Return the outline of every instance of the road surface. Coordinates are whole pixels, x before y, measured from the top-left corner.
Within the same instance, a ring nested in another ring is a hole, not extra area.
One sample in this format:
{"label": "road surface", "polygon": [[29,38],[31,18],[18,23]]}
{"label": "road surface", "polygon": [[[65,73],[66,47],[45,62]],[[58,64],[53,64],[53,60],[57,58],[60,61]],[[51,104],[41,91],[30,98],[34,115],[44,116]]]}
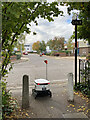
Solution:
{"label": "road surface", "polygon": [[45,58],[46,59],[48,60],[47,69],[47,76],[48,80],[53,81],[67,81],[68,79],[67,75],[72,72],[73,74],[74,72],[74,60],[72,59],[60,58],[60,56],[58,60],[58,57],[50,57],[44,56],[40,57],[39,55],[35,54],[28,54],[30,55],[26,56],[29,60],[27,61],[14,64],[13,68],[10,72],[7,79],[8,83],[8,86],[14,87],[18,87],[22,86],[22,78],[24,74],[25,76],[25,74],[29,76],[30,81],[30,85],[34,83],[32,82],[37,78],[46,78],[46,64],[44,62]]}

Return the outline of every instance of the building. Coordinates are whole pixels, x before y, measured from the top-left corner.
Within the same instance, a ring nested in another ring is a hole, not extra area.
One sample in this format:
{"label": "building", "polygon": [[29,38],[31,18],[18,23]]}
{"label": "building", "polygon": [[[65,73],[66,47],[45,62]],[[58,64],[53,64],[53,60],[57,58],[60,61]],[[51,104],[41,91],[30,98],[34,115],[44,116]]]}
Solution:
{"label": "building", "polygon": [[88,54],[89,52],[90,54],[90,47],[88,43],[88,41],[79,41],[79,47],[78,45],[79,51],[79,55],[82,56],[87,56]]}
{"label": "building", "polygon": [[[88,56],[88,55],[90,52],[90,44],[89,46],[88,41],[80,40],[78,41],[77,42],[77,55],[82,56]],[[73,46],[72,49],[72,53],[76,54],[75,53],[75,42],[73,42],[72,45]],[[64,44],[64,49],[67,50],[70,48],[67,48],[67,44]]]}
{"label": "building", "polygon": [[32,45],[29,44],[25,44],[24,46],[25,52],[32,52]]}
{"label": "building", "polygon": [[51,51],[48,45],[46,48],[46,52],[48,53],[52,52]]}

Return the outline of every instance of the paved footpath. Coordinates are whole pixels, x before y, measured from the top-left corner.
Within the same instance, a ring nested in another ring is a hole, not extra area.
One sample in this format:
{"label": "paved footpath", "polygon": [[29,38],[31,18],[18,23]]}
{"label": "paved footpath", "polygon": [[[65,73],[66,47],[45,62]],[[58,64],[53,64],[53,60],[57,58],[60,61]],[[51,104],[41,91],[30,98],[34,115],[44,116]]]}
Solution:
{"label": "paved footpath", "polygon": [[[74,102],[68,102],[68,96],[67,87],[67,83],[63,81],[57,81],[57,83],[55,82],[56,83],[52,82],[50,87],[52,92],[52,98],[51,98],[48,96],[41,97],[37,97],[37,99],[34,99],[33,95],[32,97],[32,89],[34,86],[35,85],[29,86],[29,108],[25,110],[23,110],[23,112],[27,112],[28,116],[29,119],[29,117],[32,118],[84,118],[82,119],[88,118],[88,116],[87,112],[89,105],[88,107],[89,102],[88,104],[88,99],[84,97],[80,94],[76,93],[74,93]],[[12,89],[11,92],[13,93],[13,97],[15,97],[16,98],[18,102],[20,107],[22,106],[22,88],[18,88],[16,89]]]}

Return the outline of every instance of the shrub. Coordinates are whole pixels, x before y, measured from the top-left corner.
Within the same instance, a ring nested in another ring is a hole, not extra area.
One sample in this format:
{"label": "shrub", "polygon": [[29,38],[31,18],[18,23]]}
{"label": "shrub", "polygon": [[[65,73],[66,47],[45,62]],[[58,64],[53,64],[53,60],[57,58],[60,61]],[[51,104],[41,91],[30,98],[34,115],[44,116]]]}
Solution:
{"label": "shrub", "polygon": [[52,54],[50,53],[46,53],[46,55],[50,56]]}
{"label": "shrub", "polygon": [[17,102],[11,97],[11,95],[10,91],[7,91],[6,88],[6,83],[4,82],[2,82],[2,118],[5,119],[7,115],[8,117],[14,110],[17,106]]}
{"label": "shrub", "polygon": [[81,92],[85,95],[88,95],[86,96],[90,98],[90,90],[88,86],[88,82],[84,83],[85,82],[81,83],[77,83],[77,86],[74,86],[74,90],[76,91],[80,91]]}
{"label": "shrub", "polygon": [[21,58],[21,55],[18,54],[16,55],[18,60],[19,59]]}
{"label": "shrub", "polygon": [[64,53],[66,51],[60,50],[57,52]]}
{"label": "shrub", "polygon": [[87,59],[89,59],[90,61],[90,54],[89,52],[86,58]]}
{"label": "shrub", "polygon": [[51,56],[54,56],[55,53],[57,53],[57,51],[51,51]]}

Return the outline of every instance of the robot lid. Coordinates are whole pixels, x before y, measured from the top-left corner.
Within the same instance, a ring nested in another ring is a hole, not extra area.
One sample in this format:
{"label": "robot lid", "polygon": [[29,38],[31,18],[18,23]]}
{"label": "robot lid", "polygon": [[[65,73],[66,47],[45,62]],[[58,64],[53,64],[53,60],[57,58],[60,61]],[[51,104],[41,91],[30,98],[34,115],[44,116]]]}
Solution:
{"label": "robot lid", "polygon": [[38,83],[42,84],[45,83],[49,83],[51,82],[45,79],[36,79],[34,80],[36,84]]}

